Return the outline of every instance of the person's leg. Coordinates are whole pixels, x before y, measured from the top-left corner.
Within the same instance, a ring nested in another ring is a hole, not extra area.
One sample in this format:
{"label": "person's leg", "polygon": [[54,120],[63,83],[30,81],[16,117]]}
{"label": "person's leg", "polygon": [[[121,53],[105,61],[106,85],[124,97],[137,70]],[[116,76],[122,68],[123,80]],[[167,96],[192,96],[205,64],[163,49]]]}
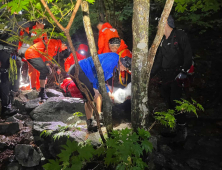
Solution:
{"label": "person's leg", "polygon": [[[178,104],[174,101],[177,100],[181,100],[182,94],[182,87],[176,82],[178,81],[175,81],[171,83],[171,88],[170,101],[173,108],[174,110],[177,105]],[[185,113],[176,115],[175,116],[177,123],[178,124],[185,124],[186,122],[186,114]]]}
{"label": "person's leg", "polygon": [[167,108],[170,109],[175,109],[173,108],[172,107],[170,99],[171,90],[170,83],[164,82],[163,81],[161,88],[161,93],[164,99],[166,104],[167,104]]}
{"label": "person's leg", "polygon": [[[86,94],[83,93],[80,89],[78,85],[73,77],[71,77],[74,82],[79,90],[80,90],[83,96],[87,101],[85,104],[85,110],[87,121],[87,127],[88,131],[97,131],[97,123],[94,119],[93,114],[93,110],[89,104],[88,103],[88,99],[86,98]],[[79,80],[82,84],[85,89],[87,89],[88,96],[90,97],[90,102],[93,102],[95,94],[92,83],[90,82],[88,78],[80,67],[79,69],[79,73],[78,78]],[[75,65],[74,65],[70,67],[69,73],[73,76],[75,73]]]}
{"label": "person's leg", "polygon": [[87,119],[87,120],[92,118],[93,114],[93,110],[89,104],[87,103],[89,102],[85,102],[85,106],[83,107],[85,107],[85,111]]}
{"label": "person's leg", "polygon": [[98,90],[95,91],[94,89],[95,93],[99,93],[94,96],[97,96],[93,98],[95,99],[93,100],[96,104],[96,108],[99,114],[100,113],[102,112],[102,97]]}
{"label": "person's leg", "polygon": [[[177,142],[176,143],[185,141],[185,140],[187,136],[186,118],[186,113],[181,113],[176,115],[175,114],[176,124],[176,130],[177,134],[175,138],[174,137],[173,142]],[[176,81],[175,80],[172,84],[171,89],[172,87],[171,94],[171,102],[174,107],[175,108],[177,104],[176,105],[175,100],[181,100],[182,94],[182,88],[178,82]]]}
{"label": "person's leg", "polygon": [[41,91],[40,89],[39,98],[40,96],[42,100],[44,99],[48,99],[48,98],[45,92],[45,85],[47,76],[49,73],[50,72],[46,65],[43,61],[42,58],[32,58],[34,59],[29,59],[28,62],[36,69],[40,72],[40,78],[39,76],[40,81],[40,85]]}
{"label": "person's leg", "polygon": [[34,67],[30,64],[28,62],[28,70],[29,78],[31,86],[32,89],[36,88],[35,84],[36,76]]}
{"label": "person's leg", "polygon": [[[39,90],[40,88],[40,78],[39,80],[40,76],[40,73],[37,69],[36,72],[36,90]],[[47,81],[47,80],[46,79],[46,81]],[[46,82],[45,83],[46,85]]]}

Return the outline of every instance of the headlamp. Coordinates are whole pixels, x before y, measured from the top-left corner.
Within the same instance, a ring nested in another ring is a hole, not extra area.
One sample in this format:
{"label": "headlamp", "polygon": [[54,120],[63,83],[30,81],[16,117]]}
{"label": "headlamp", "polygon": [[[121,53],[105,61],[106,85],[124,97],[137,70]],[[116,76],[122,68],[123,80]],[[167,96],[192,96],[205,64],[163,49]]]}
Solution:
{"label": "headlamp", "polygon": [[82,55],[86,54],[85,53],[85,51],[83,50],[79,50],[79,53]]}

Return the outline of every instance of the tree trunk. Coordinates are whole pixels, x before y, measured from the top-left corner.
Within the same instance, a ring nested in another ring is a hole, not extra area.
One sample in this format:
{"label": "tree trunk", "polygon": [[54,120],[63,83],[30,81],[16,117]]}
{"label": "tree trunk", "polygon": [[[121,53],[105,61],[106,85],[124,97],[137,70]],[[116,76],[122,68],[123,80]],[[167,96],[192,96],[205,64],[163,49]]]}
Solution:
{"label": "tree trunk", "polygon": [[135,132],[138,127],[148,129],[146,126],[148,122],[148,116],[149,112],[148,103],[148,86],[150,75],[156,52],[164,33],[165,24],[172,8],[174,0],[167,0],[164,9],[159,23],[158,28],[157,34],[151,47],[148,54],[148,30],[149,22],[148,24],[149,12],[149,7],[150,5],[149,0],[134,0],[133,17],[133,50],[132,73],[132,108],[131,115],[132,125]]}
{"label": "tree trunk", "polygon": [[132,126],[134,131],[137,131],[137,128],[140,127],[145,128],[146,120],[148,119],[148,115],[149,111],[147,101],[148,103],[148,89],[147,91],[148,83],[148,64],[147,66],[148,58],[148,35],[149,19],[150,1],[148,0],[134,0],[133,15],[132,29],[133,31],[133,49],[132,68],[132,95],[131,114]]}
{"label": "tree trunk", "polygon": [[85,31],[87,35],[87,38],[90,49],[90,52],[92,56],[96,70],[99,83],[100,91],[102,96],[103,102],[103,107],[104,119],[106,127],[108,134],[112,131],[113,128],[112,123],[112,108],[111,101],[109,97],[105,86],[105,82],[103,70],[97,54],[97,50],[96,48],[92,30],[89,16],[89,12],[88,3],[85,1],[83,1],[81,5],[81,6],[83,13],[83,19]]}

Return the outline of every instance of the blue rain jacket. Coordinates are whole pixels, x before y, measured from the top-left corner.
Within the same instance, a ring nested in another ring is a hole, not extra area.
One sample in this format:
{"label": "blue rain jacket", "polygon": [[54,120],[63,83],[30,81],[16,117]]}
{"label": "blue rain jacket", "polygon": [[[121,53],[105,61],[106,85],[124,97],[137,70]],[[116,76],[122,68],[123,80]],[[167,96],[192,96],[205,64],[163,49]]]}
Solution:
{"label": "blue rain jacket", "polygon": [[[113,71],[115,67],[117,67],[119,59],[119,55],[111,52],[112,53],[106,53],[98,55],[100,61],[104,74],[105,81],[109,79],[113,76]],[[91,83],[93,84],[93,88],[98,89],[99,86],[98,81],[97,75],[96,73],[96,69],[94,63],[91,56],[89,58],[79,61],[79,64],[85,74],[88,78]],[[107,92],[109,92],[110,91],[106,85]]]}

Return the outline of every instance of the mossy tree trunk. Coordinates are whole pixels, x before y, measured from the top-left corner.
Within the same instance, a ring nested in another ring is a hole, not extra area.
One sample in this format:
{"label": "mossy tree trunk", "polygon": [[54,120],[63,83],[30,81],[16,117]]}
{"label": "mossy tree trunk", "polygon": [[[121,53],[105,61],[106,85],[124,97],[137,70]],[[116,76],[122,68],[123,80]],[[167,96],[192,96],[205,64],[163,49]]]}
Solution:
{"label": "mossy tree trunk", "polygon": [[134,0],[132,29],[133,31],[133,48],[132,69],[132,97],[131,114],[132,126],[135,132],[139,126],[145,128],[146,119],[148,115],[149,110],[148,109],[147,101],[148,101],[148,94],[147,90],[148,82],[148,67],[147,63],[148,59],[148,33],[149,21],[150,1],[148,0]]}
{"label": "mossy tree trunk", "polygon": [[156,52],[164,33],[164,27],[173,5],[174,0],[167,0],[163,11],[161,17],[158,27],[158,31],[149,51],[148,49],[148,32],[149,22],[150,0],[134,0],[132,29],[133,31],[133,48],[132,71],[132,97],[131,114],[132,126],[135,132],[139,126],[141,128],[147,129],[149,111],[148,102],[148,85],[150,77],[150,74],[154,60]]}

